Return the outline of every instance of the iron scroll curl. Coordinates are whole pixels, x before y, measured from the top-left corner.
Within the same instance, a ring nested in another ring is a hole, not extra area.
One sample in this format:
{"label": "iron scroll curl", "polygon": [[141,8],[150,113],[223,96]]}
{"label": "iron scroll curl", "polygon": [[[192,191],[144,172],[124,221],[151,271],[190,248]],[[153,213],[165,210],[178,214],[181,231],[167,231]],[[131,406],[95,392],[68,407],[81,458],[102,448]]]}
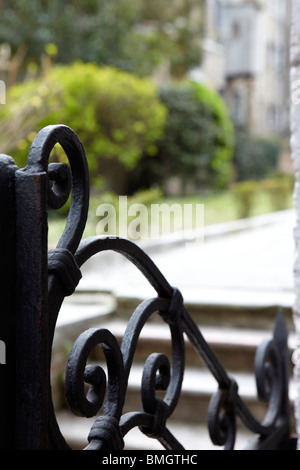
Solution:
{"label": "iron scroll curl", "polygon": [[[63,125],[51,125],[42,129],[36,136],[31,145],[29,152],[26,166],[23,172],[37,173],[46,172],[48,177],[47,205],[49,209],[58,209],[64,205],[72,190],[72,195],[69,213],[65,229],[57,245],[58,248],[63,248],[67,249],[74,254],[81,240],[86,223],[88,214],[89,200],[89,173],[87,161],[83,145],[75,132],[67,126]],[[70,163],[70,168],[64,163],[49,163],[50,154],[57,142],[63,148]],[[50,185],[50,181],[53,181],[53,186]]]}
{"label": "iron scroll curl", "polygon": [[[270,404],[266,417],[262,423],[255,419],[245,405],[238,393],[238,385],[226,372],[203,337],[201,332],[184,307],[182,298],[177,289],[172,288],[150,258],[138,247],[130,241],[116,237],[91,237],[81,243],[75,257],[79,267],[93,255],[102,251],[111,250],[120,253],[136,265],[156,290],[159,296],[142,303],[133,314],[128,324],[120,349],[124,366],[123,379],[119,377],[124,385],[123,392],[125,397],[127,381],[135,349],[142,327],[153,312],[158,311],[170,327],[173,351],[173,367],[171,375],[167,358],[159,355],[150,357],[145,365],[144,380],[141,391],[144,408],[141,412],[133,412],[123,416],[121,414],[123,399],[119,401],[119,411],[113,414],[119,423],[118,430],[123,438],[132,427],[137,426],[150,437],[156,437],[166,449],[182,449],[181,445],[166,427],[166,421],[176,406],[180,393],[184,369],[184,352],[183,331],[187,335],[219,384],[219,390],[212,398],[208,413],[208,427],[213,442],[217,445],[222,445],[226,449],[234,449],[236,433],[236,420],[238,416],[253,433],[266,437],[271,435],[276,429],[281,418],[283,389],[282,368],[279,352],[279,346],[274,339],[263,343],[258,349],[256,357],[256,374],[259,396],[266,401],[270,399]],[[155,391],[154,378],[159,381],[155,372],[158,368],[161,373],[160,381],[169,385],[169,377],[172,376],[173,384],[171,389],[176,388],[172,406],[165,415],[164,405],[155,399]],[[103,448],[101,439],[96,440],[94,432],[92,442],[87,448]],[[268,381],[264,373],[269,370]],[[281,312],[277,317],[281,322]],[[103,422],[103,417],[96,422]],[[106,407],[105,413],[110,414]]]}

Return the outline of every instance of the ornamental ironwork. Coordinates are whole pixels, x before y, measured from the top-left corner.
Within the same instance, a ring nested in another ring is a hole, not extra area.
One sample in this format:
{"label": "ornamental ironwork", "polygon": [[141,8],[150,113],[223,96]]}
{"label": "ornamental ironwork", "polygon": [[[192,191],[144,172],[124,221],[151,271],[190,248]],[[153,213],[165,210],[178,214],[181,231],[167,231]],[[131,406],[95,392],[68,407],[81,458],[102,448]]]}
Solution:
{"label": "ornamental ironwork", "polygon": [[[120,345],[109,329],[93,328],[83,332],[74,343],[67,362],[65,375],[66,397],[72,412],[78,416],[95,418],[89,434],[86,450],[120,450],[124,448],[124,438],[131,429],[137,427],[148,437],[157,439],[166,450],[184,450],[168,427],[168,420],[172,415],[180,398],[185,365],[185,341],[190,342],[216,381],[216,391],[211,399],[208,411],[208,431],[213,443],[228,450],[234,449],[237,430],[236,422],[238,417],[255,437],[248,449],[272,449],[295,448],[295,439],[291,436],[289,390],[289,357],[286,328],[283,313],[279,310],[272,337],[258,348],[255,361],[255,375],[259,397],[269,405],[263,422],[257,420],[248,409],[239,393],[238,383],[226,371],[203,336],[199,328],[185,307],[182,295],[176,287],[171,286],[148,255],[137,245],[128,240],[117,237],[98,236],[82,240],[89,208],[89,172],[84,149],[77,135],[67,125],[47,126],[39,132],[31,145],[26,167],[20,170],[8,155],[0,155],[0,165],[1,263],[2,276],[1,295],[2,301],[0,329],[6,348],[6,366],[0,368],[1,383],[6,384],[1,391],[0,403],[1,421],[0,428],[2,448],[31,449],[71,449],[59,428],[53,404],[51,386],[51,355],[57,319],[64,299],[74,292],[82,276],[81,267],[92,257],[98,253],[109,250],[120,253],[142,273],[156,291],[156,297],[144,301],[134,310]],[[141,387],[142,408],[123,413],[129,377],[140,333],[147,322],[154,313],[158,313],[170,330],[171,358],[164,354],[154,353],[149,356],[144,365]],[[47,229],[48,225],[48,209],[58,209],[66,203],[71,193],[71,202],[65,229],[55,249],[48,251]],[[88,365],[87,360],[91,352],[97,345],[104,351],[108,372],[98,365]],[[61,163],[49,163],[49,156],[56,143],[60,144],[68,157],[69,165]],[[164,392],[163,399],[157,396],[159,390]]]}

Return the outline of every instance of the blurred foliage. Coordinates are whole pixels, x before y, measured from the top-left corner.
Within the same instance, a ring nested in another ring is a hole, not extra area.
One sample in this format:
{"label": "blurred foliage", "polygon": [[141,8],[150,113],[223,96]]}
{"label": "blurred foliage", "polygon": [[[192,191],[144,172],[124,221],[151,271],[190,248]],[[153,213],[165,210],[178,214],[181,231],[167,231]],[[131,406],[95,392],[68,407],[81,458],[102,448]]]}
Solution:
{"label": "blurred foliage", "polygon": [[202,19],[204,8],[204,4],[203,0],[184,0],[172,2],[163,2],[160,0],[153,0],[150,2],[146,0],[140,1],[139,24],[144,25],[144,32],[146,29],[155,31],[158,47],[163,53],[163,58],[169,60],[171,76],[178,78],[183,78],[190,69],[201,64],[201,38],[203,34],[203,23]]}
{"label": "blurred foliage", "polygon": [[249,217],[253,208],[255,201],[255,197],[259,188],[258,182],[254,180],[249,180],[245,181],[239,182],[233,186],[232,191],[235,196],[237,205],[237,209],[239,217],[244,218]]}
{"label": "blurred foliage", "polygon": [[262,179],[267,177],[271,174],[276,172],[281,149],[280,142],[274,138],[264,138],[251,135],[244,129],[236,129],[236,142],[234,156],[234,161],[237,181],[242,181],[250,179]]}
{"label": "blurred foliage", "polygon": [[92,61],[102,64],[117,63],[121,65],[123,56],[124,38],[134,25],[138,7],[136,1],[124,0],[68,0],[63,3],[57,0],[1,0],[0,41],[9,43],[14,54],[21,45],[26,48],[26,62],[39,62],[47,44],[51,43],[57,46],[57,61],[63,63],[69,63],[79,59],[86,61]]}
{"label": "blurred foliage", "polygon": [[257,199],[259,194],[263,192],[268,196],[269,202],[269,211],[274,211],[285,210],[291,206],[294,182],[294,178],[290,176],[282,174],[277,174],[275,177],[258,180],[246,180],[235,183],[231,189],[235,197],[237,205],[237,212],[239,217],[245,218],[251,216],[253,212],[253,208],[257,205]]}
{"label": "blurred foliage", "polygon": [[[114,158],[120,162],[124,168],[133,168],[143,153],[148,150],[155,153],[155,142],[162,136],[166,113],[165,107],[160,103],[155,86],[150,80],[136,77],[126,72],[107,67],[101,68],[93,64],[76,63],[69,66],[55,66],[39,80],[29,80],[9,88],[7,99],[8,105],[0,108],[0,116],[3,127],[0,138],[0,145],[3,152],[11,152],[18,166],[25,166],[29,147],[36,133],[46,125],[63,123],[76,131],[84,146],[88,159],[92,183],[99,183],[101,161]],[[64,160],[64,155],[62,149],[57,146],[55,160]]]}
{"label": "blurred foliage", "polygon": [[21,84],[15,85],[7,90],[6,99],[6,106],[0,106],[0,119],[1,125],[0,140],[1,152],[11,154],[15,159],[18,165],[24,166],[26,162],[29,146],[40,128],[40,124],[44,118],[60,106],[59,99],[60,95],[59,90],[55,87],[50,88],[50,84],[45,80],[29,80]]}
{"label": "blurred foliage", "polygon": [[289,204],[291,197],[292,192],[293,194],[294,181],[294,177],[288,176],[290,175],[285,175],[281,174],[276,176],[277,177],[267,179],[262,182],[263,189],[267,191],[269,195],[273,210],[283,210],[287,208]]}
{"label": "blurred foliage", "polygon": [[164,136],[158,143],[158,153],[156,157],[146,156],[140,161],[136,169],[135,178],[150,182],[155,181],[161,184],[171,176],[178,176],[187,183],[192,181],[199,187],[205,187],[224,188],[230,182],[232,170],[232,160],[234,141],[234,130],[225,105],[218,93],[205,86],[190,82],[183,82],[164,86],[160,91],[160,98],[167,108],[168,113]]}
{"label": "blurred foliage", "polygon": [[[0,43],[7,43],[11,46],[13,56],[21,51],[25,56],[25,66],[38,63],[45,50],[60,63],[70,63],[76,60],[112,66],[141,75],[150,74],[160,62],[170,61],[171,69],[174,73],[181,73],[200,63],[201,54],[200,34],[201,30],[201,15],[196,12],[201,11],[202,0],[184,0],[180,2],[164,2],[141,0],[67,0],[63,3],[57,0],[0,0],[1,11],[0,22]],[[48,44],[52,44],[52,50],[48,50]]]}

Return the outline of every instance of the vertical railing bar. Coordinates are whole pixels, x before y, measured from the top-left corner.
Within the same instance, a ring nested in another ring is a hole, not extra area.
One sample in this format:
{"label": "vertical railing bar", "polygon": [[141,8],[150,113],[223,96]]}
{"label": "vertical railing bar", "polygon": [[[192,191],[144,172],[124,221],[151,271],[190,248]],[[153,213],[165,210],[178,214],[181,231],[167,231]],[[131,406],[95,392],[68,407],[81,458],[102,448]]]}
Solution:
{"label": "vertical railing bar", "polygon": [[17,383],[16,414],[17,425],[16,440],[16,449],[40,449],[47,448],[48,404],[48,385],[47,310],[47,205],[46,199],[48,181],[46,173],[34,173],[18,170],[16,174],[16,241],[17,275],[16,283],[17,295],[17,306],[16,319],[17,323],[16,336],[16,379]]}
{"label": "vertical railing bar", "polygon": [[15,419],[15,298],[16,294],[15,287],[15,271],[16,267],[15,252],[15,208],[14,177],[17,167],[12,158],[6,155],[0,155],[0,219],[1,223],[0,238],[1,253],[0,258],[0,271],[1,275],[0,292],[1,305],[0,308],[0,337],[2,350],[0,360],[0,379],[1,383],[0,398],[0,450],[10,450],[14,448]]}

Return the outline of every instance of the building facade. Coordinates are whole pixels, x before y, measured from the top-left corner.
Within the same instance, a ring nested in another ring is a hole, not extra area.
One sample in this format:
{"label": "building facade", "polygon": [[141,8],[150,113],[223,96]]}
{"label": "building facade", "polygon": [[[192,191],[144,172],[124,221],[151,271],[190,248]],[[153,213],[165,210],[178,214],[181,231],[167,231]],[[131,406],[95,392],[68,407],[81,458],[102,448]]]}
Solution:
{"label": "building facade", "polygon": [[290,17],[290,0],[205,0],[205,38],[203,44],[203,62],[198,72],[194,71],[194,77],[211,85],[222,94],[229,108],[232,118],[237,125],[248,128],[251,133],[263,135],[286,135],[289,127],[289,43]]}

